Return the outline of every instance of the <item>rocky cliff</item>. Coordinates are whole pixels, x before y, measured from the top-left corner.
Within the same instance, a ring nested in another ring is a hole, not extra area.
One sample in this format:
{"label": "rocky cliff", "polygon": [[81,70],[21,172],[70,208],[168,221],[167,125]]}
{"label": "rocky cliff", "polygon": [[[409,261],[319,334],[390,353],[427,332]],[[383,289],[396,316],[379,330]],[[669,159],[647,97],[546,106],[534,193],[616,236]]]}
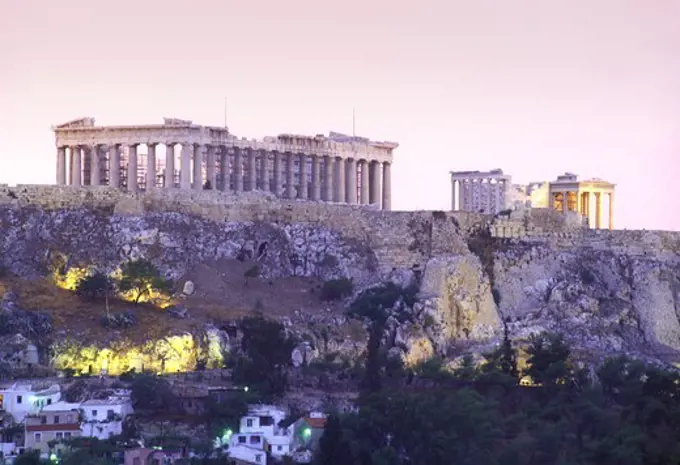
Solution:
{"label": "rocky cliff", "polygon": [[[5,272],[1,285],[11,290],[3,305],[3,321],[11,320],[18,307],[51,315],[55,328],[48,342],[62,354],[52,352],[52,364],[82,366],[75,358],[87,357],[87,364],[119,371],[134,364],[132,350],[148,364],[179,370],[191,369],[202,349],[219,358],[220,350],[229,350],[234,338],[221,329],[226,321],[256,309],[280,319],[310,342],[312,353],[341,352],[356,357],[366,337],[362,325],[350,324],[343,309],[363,290],[386,282],[419,289],[415,303],[397,299],[392,310],[413,315],[407,322],[388,319],[386,342],[410,364],[436,354],[455,356],[467,351],[484,351],[496,342],[504,322],[518,341],[537,331],[556,330],[565,333],[583,357],[596,358],[617,352],[672,361],[680,347],[680,233],[586,231],[551,212],[527,212],[525,218],[496,220],[475,214],[432,212],[382,212],[370,208],[278,200],[267,196],[175,191],[130,195],[106,189],[24,187],[0,189],[0,265]],[[44,279],[81,275],[87,270],[115,271],[123,262],[145,257],[181,288],[189,280],[195,289],[181,304],[185,310],[179,320],[166,309],[136,311],[143,326],[127,331],[96,330],[98,317],[70,310],[78,303],[59,304],[51,298],[35,299],[48,293]],[[317,296],[322,282],[338,278],[351,278],[355,293],[344,302],[327,303]],[[262,275],[252,284],[244,283],[243,272],[252,262],[259,265]],[[102,362],[102,348],[109,350]],[[17,331],[11,324],[5,332]]]}

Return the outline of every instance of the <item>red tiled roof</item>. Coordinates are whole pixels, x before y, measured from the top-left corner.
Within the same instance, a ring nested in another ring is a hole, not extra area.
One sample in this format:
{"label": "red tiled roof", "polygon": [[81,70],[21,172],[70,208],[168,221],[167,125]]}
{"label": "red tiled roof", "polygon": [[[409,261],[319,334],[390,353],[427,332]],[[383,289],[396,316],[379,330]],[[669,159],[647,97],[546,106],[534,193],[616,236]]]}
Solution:
{"label": "red tiled roof", "polygon": [[304,420],[310,427],[315,429],[317,428],[321,429],[325,428],[327,420],[326,418],[315,418],[305,417]]}

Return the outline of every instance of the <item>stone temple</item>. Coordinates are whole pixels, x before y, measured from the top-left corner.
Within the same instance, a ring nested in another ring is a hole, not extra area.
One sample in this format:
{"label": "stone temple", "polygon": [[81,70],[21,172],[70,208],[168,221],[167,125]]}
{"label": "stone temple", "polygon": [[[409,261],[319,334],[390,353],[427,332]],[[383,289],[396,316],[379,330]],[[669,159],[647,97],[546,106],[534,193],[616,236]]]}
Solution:
{"label": "stone temple", "polygon": [[[328,135],[307,136],[284,134],[259,140],[235,137],[226,127],[200,126],[188,120],[165,118],[163,124],[124,126],[96,126],[94,118],[79,119],[54,127],[57,151],[56,184],[78,186],[112,186],[134,192],[151,188],[210,189],[233,192],[263,190],[283,198],[372,205],[385,210],[391,210],[391,167],[394,151],[399,145],[394,142],[378,142],[363,138],[332,132]],[[165,147],[164,157],[156,151],[161,145]],[[142,146],[146,153],[139,151]]]}

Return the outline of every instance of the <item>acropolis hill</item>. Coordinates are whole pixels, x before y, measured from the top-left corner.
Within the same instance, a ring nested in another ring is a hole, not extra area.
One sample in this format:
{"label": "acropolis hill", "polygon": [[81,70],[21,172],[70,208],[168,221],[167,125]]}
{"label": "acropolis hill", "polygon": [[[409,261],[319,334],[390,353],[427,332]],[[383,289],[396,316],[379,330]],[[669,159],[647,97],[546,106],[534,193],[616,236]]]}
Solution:
{"label": "acropolis hill", "polygon": [[[578,212],[536,208],[490,215],[457,211],[391,212],[388,159],[396,143],[379,143],[375,153],[370,141],[343,151],[340,159],[367,160],[369,151],[382,161],[382,182],[371,183],[370,168],[335,169],[333,177],[315,176],[314,150],[304,153],[305,162],[291,165],[280,190],[274,175],[276,153],[256,159],[246,184],[240,183],[239,169],[220,179],[197,160],[193,186],[179,171],[178,183],[147,188],[142,181],[159,179],[146,172],[132,189],[127,182],[102,185],[102,179],[116,179],[100,170],[87,169],[71,170],[57,176],[60,186],[0,186],[0,285],[5,292],[2,309],[17,320],[1,334],[20,333],[40,347],[51,346],[54,355],[40,362],[53,367],[121,372],[138,363],[162,371],[193,371],[206,333],[214,354],[233,351],[239,343],[229,329],[239,317],[256,311],[278,319],[308,344],[299,348],[312,358],[324,356],[355,360],[365,348],[366,329],[347,316],[345,308],[365,290],[391,282],[402,290],[417,289],[416,299],[397,298],[389,312],[412,315],[410,320],[388,319],[384,346],[409,365],[437,354],[453,360],[467,352],[482,353],[498,341],[504,321],[518,344],[534,333],[547,330],[564,333],[581,359],[596,361],[615,352],[660,361],[675,361],[680,350],[680,233],[671,232],[588,230]],[[115,274],[125,262],[146,259],[176,285],[170,306],[136,306],[124,300],[114,302],[112,312],[133,312],[137,326],[111,331],[98,324],[104,309],[79,300],[72,292],[77,279],[95,270]],[[352,294],[333,302],[322,300],[319,291],[325,283],[343,279],[352,281]],[[96,155],[103,153],[103,144],[119,145],[106,130],[98,130]],[[331,142],[319,135],[319,145],[340,150],[346,142]],[[73,151],[75,161],[86,152],[80,144]],[[238,151],[228,150],[229,162],[236,160]],[[88,182],[78,182],[78,176],[89,172]],[[255,265],[259,273],[243,280]],[[58,168],[62,165],[61,147],[58,143]],[[41,331],[33,330],[34,321],[41,321]],[[224,143],[233,148],[236,138]],[[370,182],[361,184],[365,172]]]}

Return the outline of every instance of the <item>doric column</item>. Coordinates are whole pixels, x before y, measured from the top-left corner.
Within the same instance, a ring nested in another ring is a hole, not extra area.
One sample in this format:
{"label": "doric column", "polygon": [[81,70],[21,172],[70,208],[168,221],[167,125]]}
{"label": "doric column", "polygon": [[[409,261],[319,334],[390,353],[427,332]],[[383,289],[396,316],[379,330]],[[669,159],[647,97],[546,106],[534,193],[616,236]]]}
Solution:
{"label": "doric column", "polygon": [[81,186],[82,182],[81,149],[79,146],[72,146],[71,149],[71,162],[70,164],[72,168],[71,181],[71,185],[79,187]]}
{"label": "doric column", "polygon": [[234,192],[243,192],[243,170],[242,149],[237,147],[234,150],[234,163],[232,169],[232,173],[234,180]]}
{"label": "doric column", "polygon": [[127,190],[131,192],[137,192],[137,174],[138,170],[137,168],[138,164],[137,155],[137,145],[133,144],[128,146],[128,154],[127,177]]}
{"label": "doric column", "polygon": [[307,164],[307,156],[303,153],[298,153],[299,161],[299,185],[298,198],[303,199],[308,199],[308,187]]}
{"label": "doric column", "polygon": [[156,187],[156,179],[157,175],[156,170],[156,144],[152,143],[147,143],[146,175],[145,188],[148,191]]}
{"label": "doric column", "polygon": [[595,213],[596,218],[595,219],[595,228],[597,229],[601,229],[602,211],[602,196],[600,192],[596,192],[595,195],[596,204],[595,207],[596,212]]}
{"label": "doric column", "polygon": [[612,230],[614,229],[614,191],[609,192],[609,229]]}
{"label": "doric column", "polygon": [[500,202],[500,180],[497,180],[497,184],[493,184],[493,178],[488,178],[486,182],[487,192],[487,197],[488,209],[487,214],[491,214],[498,213],[498,206]]}
{"label": "doric column", "polygon": [[345,201],[345,160],[340,157],[336,157],[335,160],[334,186],[335,188],[333,200],[336,202],[341,203]]}
{"label": "doric column", "polygon": [[323,158],[323,187],[322,196],[323,200],[329,202],[333,200],[333,170],[332,157],[326,154]]}
{"label": "doric column", "polygon": [[361,204],[369,204],[369,187],[370,183],[369,178],[369,165],[367,160],[360,160],[361,176],[361,191],[360,200]]}
{"label": "doric column", "polygon": [[181,145],[180,162],[180,189],[188,190],[191,189],[191,159],[193,155],[194,147],[192,143],[185,143]]}
{"label": "doric column", "polygon": [[566,214],[568,211],[568,193],[567,191],[563,191],[562,194],[562,199],[563,203],[562,208],[562,212]]}
{"label": "doric column", "polygon": [[174,188],[175,186],[174,178],[175,168],[175,156],[174,151],[175,143],[166,143],[166,155],[164,183],[164,188]]}
{"label": "doric column", "polygon": [[274,190],[274,194],[278,197],[282,197],[283,184],[281,152],[275,151],[273,153],[273,168]]}
{"label": "doric column", "polygon": [[346,199],[347,203],[352,204],[357,204],[357,170],[356,159],[347,159],[346,166]]}
{"label": "doric column", "polygon": [[109,182],[110,187],[120,188],[120,148],[117,144],[109,145],[109,170],[108,174]]}
{"label": "doric column", "polygon": [[[456,180],[452,175],[451,177],[451,188],[452,192],[451,197],[451,211],[456,211]],[[385,163],[383,166],[383,178],[385,178]]]}
{"label": "doric column", "polygon": [[210,144],[207,148],[206,175],[206,181],[209,185],[210,189],[215,190],[217,189],[216,182],[216,146]]}
{"label": "doric column", "polygon": [[318,202],[321,198],[320,167],[320,161],[318,155],[311,155],[311,166],[312,170],[311,175],[311,199]]}
{"label": "doric column", "polygon": [[203,190],[203,148],[204,146],[200,144],[195,144],[193,147],[193,173],[192,188],[195,190]]}
{"label": "doric column", "polygon": [[57,147],[57,160],[56,177],[56,181],[57,185],[66,185],[66,147]]}
{"label": "doric column", "polygon": [[286,161],[285,166],[285,198],[291,199],[295,198],[294,173],[294,154],[291,152],[285,152],[285,157]]}
{"label": "doric column", "polygon": [[260,170],[259,181],[261,189],[266,192],[270,192],[271,188],[270,186],[269,169],[269,151],[265,150],[261,150],[259,153],[260,165]]}
{"label": "doric column", "polygon": [[369,186],[369,198],[370,204],[375,204],[379,206],[381,201],[380,197],[381,187],[380,182],[381,174],[380,163],[376,161],[371,161],[369,171],[371,179]]}
{"label": "doric column", "polygon": [[221,191],[226,192],[230,190],[230,168],[229,164],[230,160],[228,147],[222,146],[220,150],[220,177],[221,183],[220,187]]}
{"label": "doric column", "polygon": [[383,162],[383,172],[382,201],[382,209],[389,211],[391,210],[391,163],[387,162]]}
{"label": "doric column", "polygon": [[256,167],[256,158],[257,152],[252,148],[246,148],[247,156],[247,182],[245,188],[248,191],[252,191],[256,189],[257,174]]}
{"label": "doric column", "polygon": [[100,175],[101,171],[99,146],[95,144],[91,147],[90,166],[90,185],[96,186],[100,185]]}

